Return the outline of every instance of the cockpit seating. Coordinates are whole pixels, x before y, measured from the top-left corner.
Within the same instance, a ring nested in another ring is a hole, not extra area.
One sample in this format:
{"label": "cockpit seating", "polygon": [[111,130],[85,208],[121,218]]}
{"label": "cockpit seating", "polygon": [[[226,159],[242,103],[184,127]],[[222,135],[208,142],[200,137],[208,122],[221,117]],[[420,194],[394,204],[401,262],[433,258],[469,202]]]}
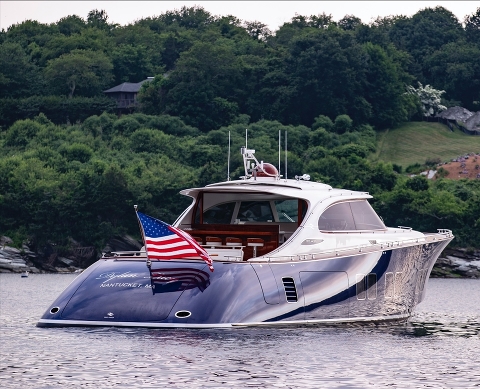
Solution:
{"label": "cockpit seating", "polygon": [[[244,260],[249,259],[253,257],[255,247],[257,256],[264,255],[278,247],[279,243],[279,224],[264,224],[260,225],[244,224],[197,224],[192,226],[192,230],[187,231],[192,235],[205,239],[205,243],[206,247],[217,246],[229,246],[233,247],[244,246]],[[262,246],[248,246],[248,238],[253,238],[262,239],[264,243]]]}

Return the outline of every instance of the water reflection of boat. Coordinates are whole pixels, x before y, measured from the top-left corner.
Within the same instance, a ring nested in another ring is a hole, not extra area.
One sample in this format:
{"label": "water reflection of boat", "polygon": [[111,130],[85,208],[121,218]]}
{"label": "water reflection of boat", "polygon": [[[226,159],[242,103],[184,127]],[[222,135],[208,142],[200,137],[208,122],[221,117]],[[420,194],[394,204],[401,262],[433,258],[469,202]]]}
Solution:
{"label": "water reflection of boat", "polygon": [[38,326],[95,325],[163,327],[221,327],[401,320],[409,317],[417,304],[424,298],[427,279],[438,256],[453,237],[450,230],[440,230],[436,233],[421,233],[405,227],[391,228],[385,226],[368,202],[371,197],[368,193],[333,188],[325,184],[309,181],[308,175],[284,180],[273,165],[257,161],[252,150],[242,148],[246,175],[240,179],[185,190],[180,193],[193,198],[192,203],[179,217],[172,227],[191,235],[213,261],[214,271],[210,272],[202,259],[157,260],[147,256],[146,251],[108,253],[80,275],[56,300],[38,322]]}
{"label": "water reflection of boat", "polygon": [[163,293],[175,291],[182,291],[186,289],[192,289],[197,288],[202,292],[210,285],[210,276],[207,272],[197,269],[185,267],[173,268],[155,268],[155,265],[149,267],[151,282],[153,293]]}

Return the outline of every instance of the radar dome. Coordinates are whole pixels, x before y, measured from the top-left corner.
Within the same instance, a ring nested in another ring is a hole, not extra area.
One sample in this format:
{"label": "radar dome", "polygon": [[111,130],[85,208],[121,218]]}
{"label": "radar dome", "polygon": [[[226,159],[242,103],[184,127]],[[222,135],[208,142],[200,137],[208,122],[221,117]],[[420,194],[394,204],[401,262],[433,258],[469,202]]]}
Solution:
{"label": "radar dome", "polygon": [[273,165],[269,163],[263,163],[263,172],[261,169],[259,165],[257,168],[257,177],[274,177],[278,176],[278,172],[277,168]]}

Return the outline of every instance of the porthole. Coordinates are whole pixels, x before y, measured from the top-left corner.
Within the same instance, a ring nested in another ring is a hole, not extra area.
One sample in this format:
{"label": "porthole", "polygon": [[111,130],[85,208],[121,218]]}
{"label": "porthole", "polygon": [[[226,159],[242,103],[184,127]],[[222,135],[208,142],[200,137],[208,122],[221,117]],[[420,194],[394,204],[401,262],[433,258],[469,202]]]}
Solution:
{"label": "porthole", "polygon": [[53,307],[52,309],[51,307],[50,313],[53,314],[57,313],[59,311],[59,307]]}
{"label": "porthole", "polygon": [[180,318],[187,318],[191,316],[191,312],[189,311],[179,311],[175,313],[175,317]]}

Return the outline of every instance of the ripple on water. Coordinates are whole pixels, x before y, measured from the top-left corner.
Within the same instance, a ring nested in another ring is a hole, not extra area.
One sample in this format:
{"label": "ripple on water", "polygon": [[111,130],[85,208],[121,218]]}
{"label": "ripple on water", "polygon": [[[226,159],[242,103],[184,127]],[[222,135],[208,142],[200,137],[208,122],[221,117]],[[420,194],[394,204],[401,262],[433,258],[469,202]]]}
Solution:
{"label": "ripple on water", "polygon": [[0,298],[2,323],[0,365],[0,386],[4,388],[221,388],[229,387],[246,388],[367,388],[371,387],[418,388],[474,388],[480,385],[480,324],[480,282],[473,280],[430,280],[426,299],[408,322],[385,325],[361,325],[314,327],[241,329],[229,330],[167,330],[135,328],[36,328],[35,323],[50,303],[73,278],[69,275],[46,275],[29,277],[27,283],[19,277],[0,275]]}

